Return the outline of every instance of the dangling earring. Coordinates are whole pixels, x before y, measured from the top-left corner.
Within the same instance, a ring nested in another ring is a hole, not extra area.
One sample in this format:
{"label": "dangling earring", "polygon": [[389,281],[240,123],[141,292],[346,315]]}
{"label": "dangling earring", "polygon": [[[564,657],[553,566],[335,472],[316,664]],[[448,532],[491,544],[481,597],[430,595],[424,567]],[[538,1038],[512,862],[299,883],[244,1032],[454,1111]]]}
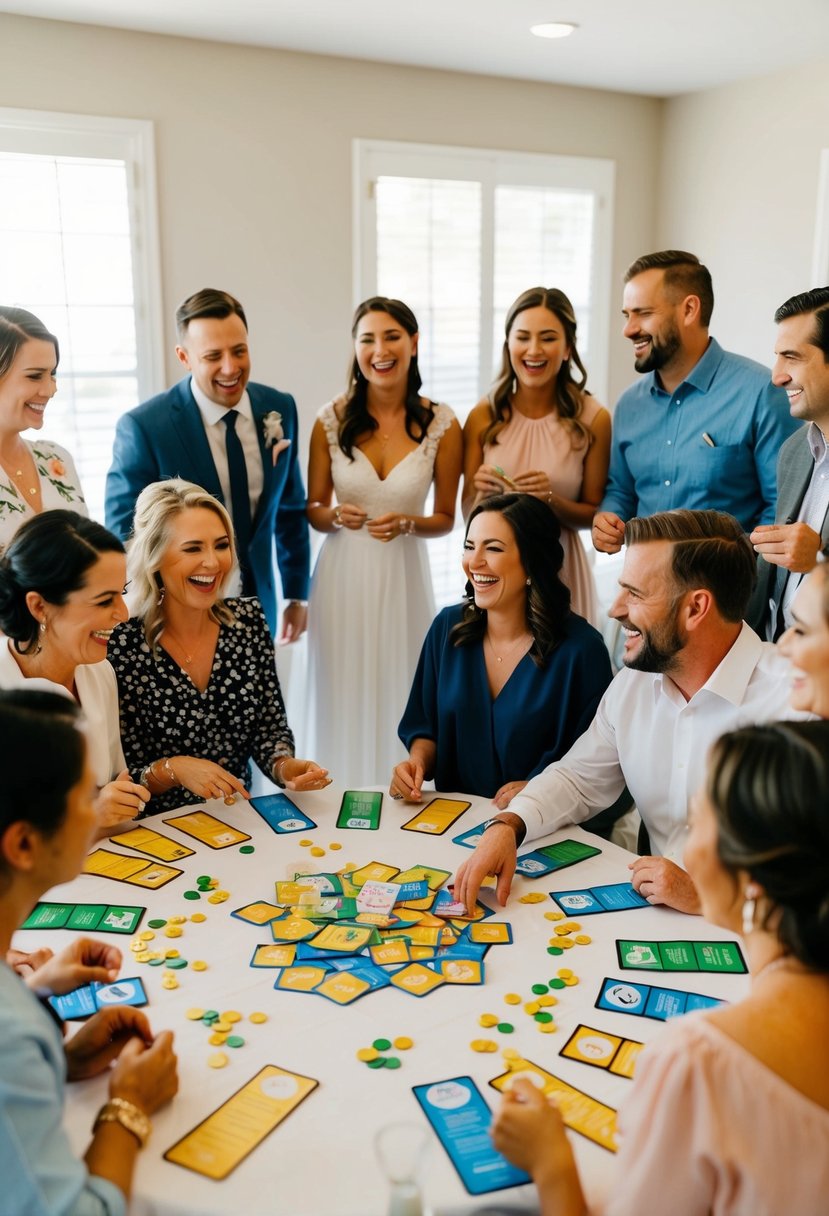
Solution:
{"label": "dangling earring", "polygon": [[[42,636],[38,638],[36,647],[34,653],[39,654],[43,648],[43,641]],[[46,634],[47,627],[45,622],[40,622],[39,629],[40,635]]]}
{"label": "dangling earring", "polygon": [[758,886],[753,883],[749,883],[746,888],[744,895],[745,896],[742,911],[742,935],[744,938],[754,931],[756,910],[757,898],[760,893]]}
{"label": "dangling earring", "polygon": [[166,588],[163,584],[158,590],[157,606],[159,607],[163,604],[166,592]]}

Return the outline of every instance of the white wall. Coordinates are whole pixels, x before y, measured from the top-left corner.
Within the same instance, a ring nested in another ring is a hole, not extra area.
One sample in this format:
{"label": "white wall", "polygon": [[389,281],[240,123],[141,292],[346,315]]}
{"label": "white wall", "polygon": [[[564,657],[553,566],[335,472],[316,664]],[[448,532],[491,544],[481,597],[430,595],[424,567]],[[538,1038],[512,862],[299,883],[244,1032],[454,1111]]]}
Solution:
{"label": "white wall", "polygon": [[775,333],[772,313],[788,297],[816,285],[811,280],[820,153],[829,145],[829,58],[804,68],[669,100],[664,105],[657,236],[660,246],[687,248],[697,253],[713,272],[716,302],[712,331],[730,348],[771,364]]}
{"label": "white wall", "polygon": [[178,301],[203,285],[226,288],[243,300],[251,325],[254,377],[295,392],[303,414],[306,439],[314,410],[343,387],[352,307],[351,216],[351,140],[360,137],[613,158],[617,163],[610,380],[613,399],[631,379],[631,357],[616,328],[624,266],[653,245],[662,102],[652,98],[235,46],[0,15],[0,105],[152,119],[155,123],[158,164],[163,300],[169,323],[168,376],[180,378],[173,354],[172,314]]}

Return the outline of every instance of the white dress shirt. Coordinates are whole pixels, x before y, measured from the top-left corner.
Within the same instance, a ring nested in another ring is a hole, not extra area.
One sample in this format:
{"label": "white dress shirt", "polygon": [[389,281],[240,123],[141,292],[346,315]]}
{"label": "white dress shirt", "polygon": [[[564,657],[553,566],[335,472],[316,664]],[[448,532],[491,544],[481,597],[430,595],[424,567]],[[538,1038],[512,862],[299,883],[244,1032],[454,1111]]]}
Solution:
{"label": "white dress shirt", "polygon": [[[191,376],[190,388],[203,420],[206,434],[220,483],[225,504],[232,516],[232,500],[226,442],[227,429],[222,421],[229,409],[211,401],[200,389]],[[249,395],[245,390],[237,406],[233,407],[238,417],[236,432],[244,453],[247,473],[251,520],[253,521],[263,489],[264,477],[261,451]]]}
{"label": "white dress shirt", "polygon": [[681,864],[689,800],[703,782],[709,748],[721,734],[742,726],[781,719],[811,717],[791,710],[788,703],[791,683],[791,665],[772,645],[761,641],[745,622],[735,642],[703,687],[688,702],[668,675],[641,672],[625,668],[617,674],[601,701],[592,724],[563,757],[539,774],[513,799],[508,808],[526,823],[528,840],[540,837],[571,823],[579,823],[612,804],[627,784],[650,837],[652,851]]}
{"label": "white dress shirt", "polygon": [[[804,522],[820,535],[829,507],[829,442],[815,422],[810,422],[807,434],[808,443],[814,460],[814,468],[798,514],[798,521]],[[783,625],[787,629],[793,625],[792,607],[794,599],[805,575],[801,572],[790,572],[786,580],[782,601]]]}

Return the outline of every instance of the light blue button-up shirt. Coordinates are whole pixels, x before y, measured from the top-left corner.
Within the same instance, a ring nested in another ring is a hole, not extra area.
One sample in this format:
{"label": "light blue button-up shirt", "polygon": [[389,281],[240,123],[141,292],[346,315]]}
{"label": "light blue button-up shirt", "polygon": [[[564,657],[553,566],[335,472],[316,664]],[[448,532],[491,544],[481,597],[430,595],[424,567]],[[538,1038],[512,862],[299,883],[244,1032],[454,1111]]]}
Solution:
{"label": "light blue button-up shirt", "polygon": [[613,437],[608,487],[599,510],[614,512],[623,520],[678,508],[721,510],[733,514],[747,531],[774,520],[776,499],[776,461],[781,444],[802,424],[791,417],[785,391],[771,384],[769,371],[754,361],[723,350],[712,338],[704,355],[672,394],[666,393],[654,372],[648,373],[621,395],[613,417]]}

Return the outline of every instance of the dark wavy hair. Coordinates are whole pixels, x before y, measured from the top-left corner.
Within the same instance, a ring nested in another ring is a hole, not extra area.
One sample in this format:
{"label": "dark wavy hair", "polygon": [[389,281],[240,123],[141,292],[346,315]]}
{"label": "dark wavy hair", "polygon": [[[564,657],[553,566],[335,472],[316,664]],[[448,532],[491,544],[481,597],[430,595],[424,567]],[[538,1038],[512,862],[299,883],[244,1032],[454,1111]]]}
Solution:
{"label": "dark wavy hair", "polygon": [[29,520],[20,527],[0,558],[0,630],[13,640],[16,651],[24,655],[37,649],[39,627],[26,602],[27,592],[36,591],[49,603],[58,606],[65,604],[68,596],[84,586],[86,573],[104,552],[126,552],[123,543],[102,525],[73,511],[58,509],[44,512]]}
{"label": "dark wavy hair", "polygon": [[829,742],[829,721],[776,723],[745,728],[724,734],[713,747],[708,767],[707,794],[718,820],[718,854],[723,865],[736,877],[737,871],[746,871],[763,889],[769,902],[763,918],[763,929],[773,929],[785,949],[810,969],[829,973]]}
{"label": "dark wavy hair", "polygon": [[[565,293],[556,288],[534,287],[526,291],[516,299],[507,312],[501,365],[489,394],[491,420],[481,437],[482,446],[497,443],[497,436],[512,418],[512,402],[515,374],[510,358],[508,345],[509,335],[520,313],[534,307],[544,307],[555,315],[564,330],[565,343],[570,347],[569,357],[564,361],[555,382],[554,393],[556,410],[564,425],[570,429],[579,443],[588,446],[593,440],[592,431],[581,419],[586,387],[587,373],[579,355],[576,344],[577,323],[573,306]],[[578,370],[578,377],[573,377],[573,366]]]}
{"label": "dark wavy hair", "polygon": [[58,340],[35,315],[21,308],[0,305],[0,377],[6,376],[20,348],[30,340],[41,340],[51,343],[55,349],[55,368],[59,362],[60,355]]}
{"label": "dark wavy hair", "polygon": [[[349,366],[345,403],[338,431],[339,446],[346,456],[353,460],[353,449],[360,436],[377,429],[379,423],[369,414],[367,396],[367,382],[360,371],[355,353]],[[427,407],[422,404],[420,393],[422,382],[416,354],[413,354],[409,368],[405,402],[407,435],[419,444],[425,438],[434,414],[434,405],[430,402]],[[352,321],[351,338],[356,338],[359,323],[368,312],[387,312],[412,338],[418,333],[418,323],[412,310],[403,301],[376,295],[364,301],[357,307]]]}
{"label": "dark wavy hair", "polygon": [[[526,597],[526,625],[534,640],[529,652],[536,666],[543,668],[557,645],[565,638],[566,622],[570,614],[570,591],[559,577],[564,558],[560,537],[560,526],[554,513],[541,501],[529,495],[511,493],[489,497],[472,511],[467,523],[466,536],[474,519],[483,512],[499,513],[509,525],[515,538],[523,568],[530,583]],[[450,636],[455,646],[482,643],[486,628],[486,611],[476,607],[471,581],[466,583],[461,621],[453,627]]]}

